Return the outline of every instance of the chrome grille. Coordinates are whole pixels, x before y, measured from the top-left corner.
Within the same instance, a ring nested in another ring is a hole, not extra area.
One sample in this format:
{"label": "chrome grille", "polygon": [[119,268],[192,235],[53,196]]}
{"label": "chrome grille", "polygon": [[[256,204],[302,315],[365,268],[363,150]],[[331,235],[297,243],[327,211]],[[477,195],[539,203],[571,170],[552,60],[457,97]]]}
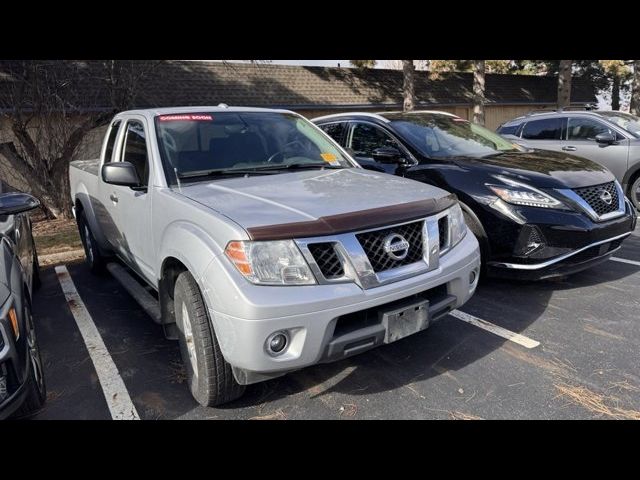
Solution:
{"label": "chrome grille", "polygon": [[442,250],[448,247],[448,219],[446,215],[438,219],[439,243],[439,250]]}
{"label": "chrome grille", "polygon": [[[614,182],[609,182],[609,183],[593,186],[574,189],[574,192],[582,198],[595,212],[599,216],[618,211],[619,203],[618,191]],[[600,198],[604,192],[608,192],[611,196],[611,203],[608,204]]]}
{"label": "chrome grille", "polygon": [[[366,254],[375,273],[414,263],[420,260],[423,256],[423,235],[422,231],[424,223],[423,221],[420,221],[411,223],[357,234],[356,236]],[[384,242],[386,237],[394,233],[402,236],[408,241],[409,245],[407,256],[401,260],[396,260],[390,257],[384,249]]]}
{"label": "chrome grille", "polygon": [[316,243],[307,245],[309,250],[323,275],[327,279],[334,279],[342,277],[344,274],[344,268],[337,254],[333,243]]}

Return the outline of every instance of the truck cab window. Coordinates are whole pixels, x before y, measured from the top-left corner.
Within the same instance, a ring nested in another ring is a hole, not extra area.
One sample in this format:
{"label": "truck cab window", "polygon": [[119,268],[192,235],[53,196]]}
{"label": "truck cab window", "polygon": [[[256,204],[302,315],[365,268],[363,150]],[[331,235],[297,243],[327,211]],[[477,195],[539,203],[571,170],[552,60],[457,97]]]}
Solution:
{"label": "truck cab window", "polygon": [[128,121],[123,152],[122,161],[130,162],[134,165],[143,186],[148,185],[149,169],[149,162],[148,158],[145,132],[142,123],[138,121]]}
{"label": "truck cab window", "polygon": [[111,126],[106,146],[105,152],[104,163],[108,163],[112,161],[113,153],[116,139],[119,129],[121,121],[115,121]]}

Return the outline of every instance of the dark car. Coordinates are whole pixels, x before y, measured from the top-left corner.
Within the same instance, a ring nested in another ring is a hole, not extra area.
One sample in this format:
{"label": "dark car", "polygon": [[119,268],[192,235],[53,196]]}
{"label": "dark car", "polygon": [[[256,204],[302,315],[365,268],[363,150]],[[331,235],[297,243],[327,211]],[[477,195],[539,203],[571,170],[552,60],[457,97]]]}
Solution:
{"label": "dark car", "polygon": [[11,192],[7,193],[0,181],[0,420],[11,416],[18,417],[29,415],[41,409],[45,401],[46,393],[42,365],[31,312],[31,300],[33,291],[39,282],[39,268],[31,228],[30,217],[24,213],[39,206],[38,200],[27,194]]}
{"label": "dark car", "polygon": [[568,154],[528,149],[511,143],[493,132],[447,112],[391,112],[376,114],[357,113],[332,115],[313,119],[317,125],[341,144],[365,168],[381,171],[432,184],[455,193],[461,201],[466,222],[480,242],[484,273],[527,279],[540,279],[570,274],[592,266],[610,257],[635,227],[635,214],[613,174],[603,166]]}

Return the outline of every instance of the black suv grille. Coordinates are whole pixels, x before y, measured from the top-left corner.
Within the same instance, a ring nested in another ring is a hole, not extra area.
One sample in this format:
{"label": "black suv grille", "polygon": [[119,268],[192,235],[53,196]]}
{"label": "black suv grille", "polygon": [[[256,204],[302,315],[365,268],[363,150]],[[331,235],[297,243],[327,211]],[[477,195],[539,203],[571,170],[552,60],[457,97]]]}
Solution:
{"label": "black suv grille", "polygon": [[[582,199],[586,201],[593,210],[600,216],[609,213],[614,212],[618,210],[618,204],[619,200],[618,196],[618,192],[614,182],[610,182],[608,183],[589,187],[574,189],[574,192],[578,194]],[[608,204],[600,198],[604,192],[608,192],[611,196],[612,202]]]}
{"label": "black suv grille", "polygon": [[[423,257],[422,233],[423,221],[418,221],[400,226],[362,233],[356,235],[357,238],[364,250],[375,272],[379,272],[413,263],[418,261]],[[393,233],[398,234],[405,238],[410,245],[406,257],[402,260],[396,260],[390,257],[384,250],[384,242],[388,235]]]}
{"label": "black suv grille", "polygon": [[334,279],[344,276],[344,271],[343,266],[335,250],[335,247],[333,243],[317,243],[313,244],[309,244],[308,247],[320,270],[326,279]]}

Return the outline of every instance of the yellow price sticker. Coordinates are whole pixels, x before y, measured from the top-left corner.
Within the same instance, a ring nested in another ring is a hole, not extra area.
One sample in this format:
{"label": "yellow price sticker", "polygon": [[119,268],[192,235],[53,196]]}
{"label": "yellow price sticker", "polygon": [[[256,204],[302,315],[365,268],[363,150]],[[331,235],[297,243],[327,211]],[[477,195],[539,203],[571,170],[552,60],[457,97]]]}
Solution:
{"label": "yellow price sticker", "polygon": [[336,155],[335,155],[331,153],[322,153],[320,154],[324,161],[329,162],[335,162],[337,159]]}

